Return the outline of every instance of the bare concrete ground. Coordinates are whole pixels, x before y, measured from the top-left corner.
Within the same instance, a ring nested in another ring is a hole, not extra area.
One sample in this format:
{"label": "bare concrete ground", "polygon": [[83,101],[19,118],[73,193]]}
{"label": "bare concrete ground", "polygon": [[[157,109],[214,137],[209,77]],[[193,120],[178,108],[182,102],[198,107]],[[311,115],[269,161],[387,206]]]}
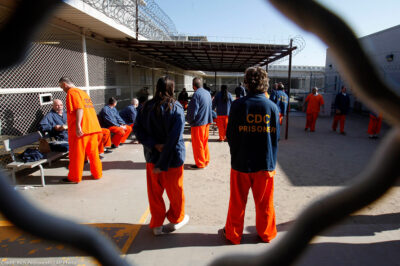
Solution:
{"label": "bare concrete ground", "polygon": [[[317,122],[316,132],[304,132],[305,117],[301,114],[294,114],[290,118],[290,125],[288,139],[284,139],[284,127],[282,128],[278,154],[278,162],[275,179],[274,197],[276,210],[277,224],[291,222],[310,202],[352,183],[368,163],[388,129],[384,127],[382,131],[380,140],[372,140],[367,137],[368,118],[356,115],[348,117],[345,126],[347,135],[343,136],[332,131],[331,126],[332,118],[320,117]],[[209,166],[206,170],[185,172],[185,190],[187,198],[187,210],[192,216],[191,224],[201,224],[206,220],[208,224],[222,226],[225,222],[229,198],[229,187],[230,157],[228,144],[216,142],[217,136],[210,136],[210,145],[211,161]],[[399,195],[400,191],[397,185],[385,198],[357,213],[360,214],[378,215],[395,212],[400,209]],[[245,221],[246,225],[254,225],[255,211],[252,196],[250,191]],[[186,162],[192,162],[193,155],[188,151]]]}
{"label": "bare concrete ground", "polygon": [[[368,163],[381,140],[371,140],[367,138],[368,118],[356,115],[348,116],[346,123],[346,137],[331,131],[332,118],[318,118],[316,133],[304,132],[305,118],[303,114],[291,113],[289,139],[284,141],[283,129],[278,154],[277,174],[275,178],[275,205],[278,229],[278,238],[267,246],[256,239],[254,226],[255,214],[253,199],[250,191],[245,221],[245,234],[241,246],[232,246],[223,241],[217,232],[225,223],[229,198],[230,157],[228,144],[216,142],[218,132],[211,132],[209,145],[211,156],[210,165],[204,170],[185,170],[184,184],[186,199],[186,210],[191,219],[188,225],[176,233],[160,237],[153,237],[146,225],[150,217],[146,215],[148,206],[146,189],[144,156],[141,145],[127,144],[103,158],[103,178],[96,181],[90,178],[89,168],[85,166],[84,181],[77,185],[60,185],[58,181],[67,175],[66,161],[62,161],[50,168],[46,169],[47,188],[20,190],[32,203],[45,210],[81,223],[96,224],[105,230],[126,224],[125,237],[139,230],[135,240],[129,245],[125,242],[117,243],[120,247],[124,247],[128,261],[141,265],[203,265],[222,255],[241,252],[254,253],[265,250],[275,245],[290,227],[297,216],[309,203],[322,197],[353,182]],[[297,265],[378,265],[382,258],[386,258],[386,265],[396,265],[400,259],[396,252],[400,246],[399,182],[384,198],[356,213],[344,223],[322,234],[314,240],[311,247]],[[3,237],[8,228],[0,229],[0,245],[9,244],[8,250],[0,249],[0,257],[7,256],[19,261],[49,262],[56,265],[61,257],[78,264],[94,265],[82,254],[65,248],[48,250],[47,244],[40,248],[22,244],[24,236],[14,237],[14,244]],[[40,184],[38,172],[30,173],[22,172],[18,178],[19,182],[25,184]],[[187,146],[186,164],[194,163],[190,142]],[[383,128],[382,137],[386,134],[388,128]],[[190,135],[185,134],[185,140],[190,141]],[[30,253],[33,249],[38,250],[34,255]],[[120,230],[115,235],[122,235]]]}

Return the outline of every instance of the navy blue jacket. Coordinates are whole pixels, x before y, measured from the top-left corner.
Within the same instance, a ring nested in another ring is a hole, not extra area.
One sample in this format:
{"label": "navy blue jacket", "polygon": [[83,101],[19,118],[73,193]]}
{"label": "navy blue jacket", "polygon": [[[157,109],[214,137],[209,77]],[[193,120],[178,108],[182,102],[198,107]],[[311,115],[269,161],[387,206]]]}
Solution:
{"label": "navy blue jacket", "polygon": [[39,130],[42,132],[47,132],[51,136],[49,137],[53,137],[58,141],[68,141],[68,131],[66,130],[60,131],[56,131],[53,126],[60,125],[66,125],[67,123],[67,115],[65,111],[64,110],[62,116],[61,116],[53,110],[51,110],[40,122],[39,126]]}
{"label": "navy blue jacket", "polygon": [[346,115],[349,111],[350,105],[350,98],[348,94],[344,95],[343,96],[342,92],[341,92],[337,94],[335,100],[335,104],[334,102],[335,109],[339,109],[340,110],[340,114]]}
{"label": "navy blue jacket", "polygon": [[277,94],[277,90],[273,89],[272,88],[269,94],[269,99],[274,102],[276,103]]}
{"label": "navy blue jacket", "polygon": [[211,96],[209,92],[203,88],[198,88],[192,96],[191,100],[188,105],[187,114],[187,119],[188,123],[192,126],[200,126],[209,124],[213,122],[212,117],[212,103]]}
{"label": "navy blue jacket", "polygon": [[113,127],[111,126],[116,126],[118,127],[122,125],[127,124],[125,122],[120,116],[116,108],[112,108],[108,105],[107,105],[103,107],[99,114],[99,120],[101,127],[106,128]]}
{"label": "navy blue jacket", "polygon": [[[161,107],[161,114],[157,115],[156,111],[152,109],[156,101],[153,99],[147,102],[141,109],[138,114],[134,127],[134,131],[139,142],[143,145],[146,162],[155,164],[155,168],[159,168],[163,171],[183,165],[185,157],[185,146],[183,138],[183,134],[185,121],[183,108],[180,103],[176,101],[172,109],[168,112],[165,111],[165,105]],[[161,153],[155,149],[155,144],[165,144]]]}
{"label": "navy blue jacket", "polygon": [[233,102],[230,113],[227,128],[227,137],[230,148],[231,158],[231,165],[232,169],[245,173],[261,171],[273,171],[276,166],[278,143],[280,131],[279,124],[279,111],[277,107],[273,102],[266,98],[264,93],[258,94],[250,94]]}
{"label": "navy blue jacket", "polygon": [[217,115],[220,116],[224,116],[229,115],[230,110],[233,99],[230,93],[229,92],[227,93],[228,97],[227,103],[223,101],[223,96],[222,92],[218,92],[214,99],[213,98],[212,107],[213,111],[216,108]]}
{"label": "navy blue jacket", "polygon": [[270,99],[274,102],[275,102],[278,107],[281,114],[286,115],[286,113],[288,105],[288,95],[282,90],[277,90],[274,96],[274,100],[273,101],[270,96]]}
{"label": "navy blue jacket", "polygon": [[129,105],[119,112],[120,117],[127,123],[125,124],[134,124],[137,116],[137,112],[136,108],[132,105]]}
{"label": "navy blue jacket", "polygon": [[246,96],[246,91],[244,87],[240,86],[239,86],[235,88],[235,94],[237,99],[242,97]]}

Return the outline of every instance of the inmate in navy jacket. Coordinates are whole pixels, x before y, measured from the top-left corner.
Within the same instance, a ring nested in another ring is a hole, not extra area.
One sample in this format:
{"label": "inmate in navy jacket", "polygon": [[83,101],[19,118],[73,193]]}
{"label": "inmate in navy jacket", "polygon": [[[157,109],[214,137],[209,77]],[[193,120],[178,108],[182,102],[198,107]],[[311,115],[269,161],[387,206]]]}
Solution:
{"label": "inmate in navy jacket", "polygon": [[243,86],[239,86],[235,88],[235,94],[237,99],[242,97],[246,96],[246,91],[244,87]]}
{"label": "inmate in navy jacket", "polygon": [[120,116],[116,108],[112,108],[108,105],[107,105],[103,107],[99,114],[99,120],[101,127],[106,128],[113,127],[111,126],[116,126],[118,127],[122,125],[127,124],[125,122]]}
{"label": "inmate in navy jacket", "polygon": [[335,109],[339,109],[340,110],[340,114],[346,115],[348,113],[350,106],[350,98],[348,94],[344,95],[343,94],[341,91],[340,93],[336,95],[334,106],[335,106]]}
{"label": "inmate in navy jacket", "polygon": [[213,111],[216,108],[217,115],[220,116],[224,116],[229,115],[231,105],[233,101],[233,99],[230,93],[227,93],[228,97],[228,98],[227,102],[224,101],[222,92],[218,92],[214,99],[213,98],[212,107]]}
{"label": "inmate in navy jacket", "polygon": [[68,141],[68,134],[67,130],[60,131],[56,131],[53,126],[59,125],[63,125],[67,124],[67,115],[65,111],[64,110],[62,116],[61,116],[53,110],[51,110],[40,122],[39,126],[39,130],[43,132],[48,132],[50,136],[50,137],[54,137],[57,141]]}
{"label": "inmate in navy jacket", "polygon": [[137,110],[136,109],[133,105],[129,105],[119,112],[120,117],[127,123],[125,124],[134,124],[136,119],[137,114]]}
{"label": "inmate in navy jacket", "polygon": [[[155,168],[159,168],[163,171],[166,171],[170,168],[180,167],[184,163],[185,155],[185,146],[183,138],[183,134],[185,121],[184,112],[183,108],[180,103],[176,101],[171,111],[165,112],[165,105],[161,107],[161,115],[157,115],[153,107],[155,103],[154,98],[145,104],[139,111],[134,127],[134,131],[139,142],[143,145],[146,162],[155,164]],[[161,153],[155,149],[155,144],[165,144]]]}
{"label": "inmate in navy jacket", "polygon": [[254,94],[250,94],[233,102],[230,113],[227,128],[227,137],[230,148],[231,158],[231,165],[232,169],[242,172],[272,171],[275,169],[277,156],[278,142],[280,130],[279,125],[279,111],[277,107],[273,102],[266,98],[264,93]]}
{"label": "inmate in navy jacket", "polygon": [[199,126],[206,125],[212,123],[212,103],[211,96],[209,92],[203,88],[198,88],[192,96],[191,100],[188,105],[187,114],[187,120],[191,126]]}
{"label": "inmate in navy jacket", "polygon": [[282,90],[277,90],[274,96],[274,100],[273,100],[270,98],[273,102],[275,102],[278,107],[281,114],[286,115],[287,108],[288,104],[288,95]]}

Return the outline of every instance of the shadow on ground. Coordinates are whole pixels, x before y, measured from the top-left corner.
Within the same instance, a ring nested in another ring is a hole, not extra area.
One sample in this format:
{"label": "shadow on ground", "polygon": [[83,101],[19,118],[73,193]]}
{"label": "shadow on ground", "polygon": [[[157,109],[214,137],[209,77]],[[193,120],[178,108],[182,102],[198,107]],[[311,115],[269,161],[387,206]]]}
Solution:
{"label": "shadow on ground", "polygon": [[299,261],[293,265],[300,266],[318,265],[331,266],[343,265],[350,266],[357,266],[361,265],[365,266],[388,265],[399,265],[400,257],[400,241],[386,241],[382,242],[361,244],[360,243],[354,244],[350,243],[315,243],[311,244],[299,260]]}
{"label": "shadow on ground", "polygon": [[[380,232],[387,231],[396,230],[400,229],[400,213],[387,213],[389,214],[375,215],[358,215],[350,216],[340,224],[336,225],[329,229],[318,234],[318,236],[336,237],[355,236],[373,236]],[[291,227],[295,221],[289,221],[277,225],[278,232],[289,231]],[[250,232],[256,232],[255,226],[250,226],[245,229]]]}
{"label": "shadow on ground", "polygon": [[386,125],[382,127],[381,139],[377,140],[373,140],[369,139],[367,133],[368,121],[368,117],[355,114],[350,115],[346,117],[345,130],[347,134],[345,136],[341,135],[337,132],[333,132],[331,127],[333,117],[320,117],[318,118],[315,132],[304,131],[305,121],[305,115],[290,115],[289,126],[288,139],[285,141],[285,125],[281,129],[281,139],[279,144],[278,159],[278,163],[281,168],[294,186],[341,186],[351,184],[362,170],[366,167],[380,143],[390,128]]}
{"label": "shadow on ground", "polygon": [[[219,232],[211,233],[188,233],[180,232],[162,235],[160,236],[153,236],[150,228],[146,225],[140,229],[138,234],[130,249],[126,252],[129,254],[136,254],[146,250],[158,250],[175,248],[194,247],[207,247],[232,245]],[[243,234],[242,240],[241,244],[252,244],[263,243],[260,239],[256,234]]]}

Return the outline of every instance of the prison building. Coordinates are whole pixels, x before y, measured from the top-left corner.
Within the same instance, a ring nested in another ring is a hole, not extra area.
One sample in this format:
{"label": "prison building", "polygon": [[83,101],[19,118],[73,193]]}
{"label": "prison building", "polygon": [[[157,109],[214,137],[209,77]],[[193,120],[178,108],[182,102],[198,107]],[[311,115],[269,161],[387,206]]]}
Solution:
{"label": "prison building", "polygon": [[[359,38],[359,40],[365,51],[375,66],[377,72],[386,83],[391,85],[391,88],[398,93],[400,93],[400,52],[398,48],[398,44],[400,41],[400,25]],[[331,50],[328,47],[326,56],[325,75],[325,91],[328,93],[335,94],[339,92],[342,85],[345,85],[349,90],[351,97],[351,107],[357,112],[369,112],[368,108],[351,93],[351,88],[340,74],[338,67],[333,58]],[[352,58],[348,58],[348,60],[352,60]]]}

